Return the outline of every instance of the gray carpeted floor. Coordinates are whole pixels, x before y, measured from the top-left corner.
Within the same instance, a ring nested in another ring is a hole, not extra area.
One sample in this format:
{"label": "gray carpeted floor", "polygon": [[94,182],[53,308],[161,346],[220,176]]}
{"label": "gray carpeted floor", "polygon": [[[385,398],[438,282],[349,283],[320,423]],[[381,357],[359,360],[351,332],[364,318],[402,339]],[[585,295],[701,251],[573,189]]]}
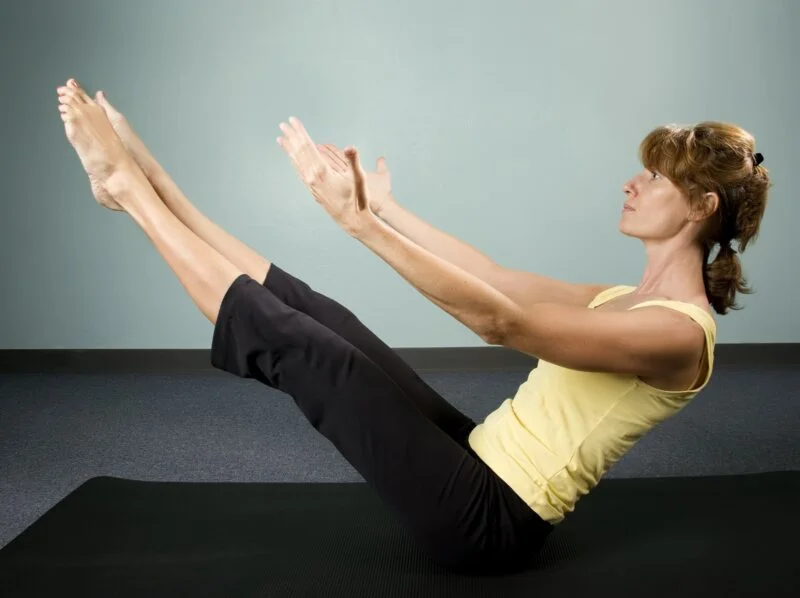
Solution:
{"label": "gray carpeted floor", "polygon": [[[0,375],[0,548],[7,544],[41,515],[87,479],[105,474],[144,480],[203,481],[362,482],[362,478],[304,418],[289,396],[254,382],[223,374],[132,375]],[[749,369],[719,366],[709,387],[679,414],[650,433],[609,472],[608,477],[736,474],[800,469],[800,372],[790,367]],[[421,377],[465,413],[478,422],[514,391],[527,377],[527,370],[421,372]]]}

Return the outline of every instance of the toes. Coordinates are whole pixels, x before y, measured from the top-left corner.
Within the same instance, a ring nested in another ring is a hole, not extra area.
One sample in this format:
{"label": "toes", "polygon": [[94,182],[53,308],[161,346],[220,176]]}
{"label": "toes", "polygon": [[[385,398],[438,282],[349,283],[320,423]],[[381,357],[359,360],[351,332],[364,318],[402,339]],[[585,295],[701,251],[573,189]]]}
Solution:
{"label": "toes", "polygon": [[73,120],[74,116],[74,112],[70,106],[65,104],[59,105],[59,110],[61,119],[65,122],[69,122]]}
{"label": "toes", "polygon": [[74,119],[75,112],[79,107],[80,102],[75,95],[74,90],[69,87],[58,87],[58,99],[59,103],[58,107],[61,117],[64,122],[67,122]]}
{"label": "toes", "polygon": [[102,107],[109,117],[110,117],[119,113],[108,101],[103,91],[98,91],[95,96],[95,100],[98,105]]}
{"label": "toes", "polygon": [[80,85],[74,78],[70,78],[67,82],[66,88],[68,92],[73,94],[79,102],[84,103],[90,103],[92,100],[85,91]]}
{"label": "toes", "polygon": [[65,104],[77,107],[77,105],[83,103],[77,96],[76,92],[72,89],[67,87],[59,88],[59,103]]}
{"label": "toes", "polygon": [[90,102],[91,100],[80,86],[76,80],[71,78],[67,82],[65,86],[58,87],[57,91],[59,103],[59,110],[61,118],[65,123],[74,120],[78,112],[82,106]]}
{"label": "toes", "polygon": [[81,85],[74,78],[70,78],[67,82],[67,87],[75,91],[79,96],[82,95],[86,98],[86,95]]}
{"label": "toes", "polygon": [[76,96],[78,100],[85,104],[88,104],[92,102],[92,100],[84,90],[79,88],[76,92]]}
{"label": "toes", "polygon": [[71,88],[68,92],[74,97],[76,101],[82,104],[87,104],[91,102],[91,100],[83,89],[79,87],[75,88]]}
{"label": "toes", "polygon": [[77,94],[79,98],[80,99],[85,103],[90,104],[94,103],[92,97],[81,87],[80,86],[77,90]]}
{"label": "toes", "polygon": [[72,100],[68,96],[64,94],[59,96],[59,103],[58,108],[62,118],[66,121],[67,118],[71,118],[75,110],[75,107]]}
{"label": "toes", "polygon": [[102,109],[107,118],[111,119],[112,115],[110,111],[109,106],[104,102],[102,94],[98,91],[93,98],[95,103]]}

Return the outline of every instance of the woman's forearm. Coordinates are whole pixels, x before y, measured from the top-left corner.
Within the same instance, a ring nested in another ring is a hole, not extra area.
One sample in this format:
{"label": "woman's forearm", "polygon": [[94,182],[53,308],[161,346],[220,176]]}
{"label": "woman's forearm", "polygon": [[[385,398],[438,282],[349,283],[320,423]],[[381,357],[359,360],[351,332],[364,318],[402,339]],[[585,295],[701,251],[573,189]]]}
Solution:
{"label": "woman's forearm", "polygon": [[476,276],[431,252],[407,238],[377,217],[372,217],[356,238],[387,263],[426,297],[488,342],[495,342],[500,325],[516,307],[512,301]]}
{"label": "woman's forearm", "polygon": [[446,261],[451,263],[486,282],[491,284],[492,276],[499,267],[493,260],[472,246],[436,228],[394,201],[387,202],[379,215],[390,227],[420,246]]}

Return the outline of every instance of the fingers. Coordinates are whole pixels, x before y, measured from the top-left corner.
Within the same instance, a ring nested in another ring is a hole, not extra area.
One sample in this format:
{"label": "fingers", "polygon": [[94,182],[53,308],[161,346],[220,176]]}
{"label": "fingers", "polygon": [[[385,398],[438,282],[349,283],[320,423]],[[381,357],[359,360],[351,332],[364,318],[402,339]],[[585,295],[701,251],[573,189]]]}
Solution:
{"label": "fingers", "polygon": [[319,151],[306,130],[303,124],[296,117],[289,117],[289,123],[295,132],[302,160],[311,167],[315,171],[326,168]]}
{"label": "fingers", "polygon": [[334,156],[343,164],[348,164],[344,154],[336,145],[332,144],[321,144],[317,147],[323,148],[333,156]]}
{"label": "fingers", "polygon": [[299,140],[297,135],[293,128],[285,123],[280,123],[279,127],[284,135],[278,138],[278,142],[287,154],[301,179],[305,183],[309,183],[308,165],[304,163],[301,154]]}
{"label": "fingers", "polygon": [[354,180],[356,192],[357,204],[357,210],[362,210],[366,209],[368,202],[365,180],[365,174],[361,166],[357,150],[352,147],[345,149],[345,155],[349,161],[354,174]]}
{"label": "fingers", "polygon": [[279,126],[284,135],[284,144],[297,154],[306,150],[306,145],[312,143],[308,134],[296,118],[290,116],[288,124],[282,121]]}
{"label": "fingers", "polygon": [[278,138],[278,142],[285,148],[292,157],[296,152],[297,138],[292,128],[288,125],[284,123],[280,123],[279,127],[284,135]]}
{"label": "fingers", "polygon": [[278,138],[278,143],[285,149],[305,183],[310,183],[318,180],[323,176],[328,168],[316,146],[311,139],[301,122],[294,117],[290,117],[289,123],[280,123],[280,128],[283,133],[282,137]]}
{"label": "fingers", "polygon": [[289,123],[297,134],[302,143],[311,143],[311,139],[305,128],[301,122],[295,117],[289,117]]}
{"label": "fingers", "polygon": [[349,165],[343,154],[335,146],[328,144],[324,144],[322,145],[317,145],[317,147],[324,159],[325,157],[331,165],[337,172],[346,173],[349,167]]}

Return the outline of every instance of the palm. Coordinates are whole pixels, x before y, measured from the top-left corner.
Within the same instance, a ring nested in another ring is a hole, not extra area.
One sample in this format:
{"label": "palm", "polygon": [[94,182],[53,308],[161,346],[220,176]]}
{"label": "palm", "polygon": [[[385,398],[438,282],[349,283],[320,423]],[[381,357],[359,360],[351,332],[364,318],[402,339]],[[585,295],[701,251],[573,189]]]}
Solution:
{"label": "palm", "polygon": [[[391,192],[391,175],[383,160],[379,159],[377,171],[365,171],[365,184],[370,202],[370,208],[375,214],[379,214],[388,201],[392,201]],[[352,169],[343,151],[333,145],[326,144],[317,146],[324,160],[334,171],[343,175],[349,180],[352,175]]]}

